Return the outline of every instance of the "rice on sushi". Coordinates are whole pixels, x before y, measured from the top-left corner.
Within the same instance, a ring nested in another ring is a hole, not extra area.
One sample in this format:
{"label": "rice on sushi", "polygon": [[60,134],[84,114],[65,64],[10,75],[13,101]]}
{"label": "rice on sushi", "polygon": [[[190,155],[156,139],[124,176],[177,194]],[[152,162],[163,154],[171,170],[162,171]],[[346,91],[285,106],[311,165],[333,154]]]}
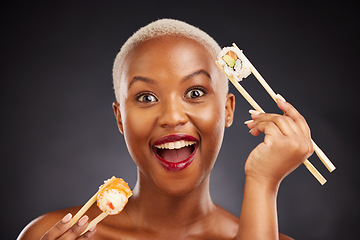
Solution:
{"label": "rice on sushi", "polygon": [[124,180],[120,178],[116,178],[116,179],[112,181],[110,185],[101,190],[102,186],[100,187],[100,191],[97,197],[97,204],[101,211],[105,212],[110,215],[114,215],[120,213],[123,209],[127,203],[130,196],[132,196],[132,192],[128,185]]}
{"label": "rice on sushi", "polygon": [[224,72],[229,76],[234,78],[238,82],[247,77],[251,74],[250,64],[247,60],[242,57],[242,51],[237,48],[233,47],[224,47],[219,54],[218,59],[218,64],[224,68]]}

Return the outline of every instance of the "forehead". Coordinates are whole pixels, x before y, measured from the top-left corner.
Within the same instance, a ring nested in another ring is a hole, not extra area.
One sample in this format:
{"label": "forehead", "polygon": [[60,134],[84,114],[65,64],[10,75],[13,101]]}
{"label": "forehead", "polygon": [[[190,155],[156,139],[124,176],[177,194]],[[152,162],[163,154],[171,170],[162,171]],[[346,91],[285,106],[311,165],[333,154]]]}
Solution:
{"label": "forehead", "polygon": [[148,40],[137,45],[129,53],[126,59],[124,68],[127,78],[135,74],[144,74],[149,75],[164,74],[169,73],[167,74],[185,75],[192,72],[201,69],[208,71],[210,75],[215,74],[216,71],[215,58],[208,49],[201,44],[191,39],[188,39],[184,37],[166,36]]}

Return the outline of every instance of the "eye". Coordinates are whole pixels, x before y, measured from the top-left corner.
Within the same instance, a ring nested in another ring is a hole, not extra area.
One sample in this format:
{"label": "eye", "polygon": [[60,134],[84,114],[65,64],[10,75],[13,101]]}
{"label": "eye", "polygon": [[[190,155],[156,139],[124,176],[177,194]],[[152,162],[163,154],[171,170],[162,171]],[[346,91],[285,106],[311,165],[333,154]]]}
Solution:
{"label": "eye", "polygon": [[192,99],[201,97],[206,93],[205,90],[201,89],[197,87],[198,88],[193,88],[187,91],[186,96],[185,94],[186,98],[188,98]]}
{"label": "eye", "polygon": [[137,101],[145,103],[157,102],[158,101],[156,97],[153,95],[149,93],[141,93],[137,95],[136,98]]}

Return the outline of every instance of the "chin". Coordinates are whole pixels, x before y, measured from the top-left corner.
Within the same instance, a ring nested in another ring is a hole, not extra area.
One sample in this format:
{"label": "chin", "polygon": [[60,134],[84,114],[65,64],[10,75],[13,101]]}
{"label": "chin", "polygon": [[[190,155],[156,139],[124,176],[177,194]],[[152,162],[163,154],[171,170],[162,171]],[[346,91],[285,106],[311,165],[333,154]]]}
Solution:
{"label": "chin", "polygon": [[209,174],[205,175],[198,169],[195,168],[197,164],[193,164],[190,167],[182,171],[170,174],[167,172],[163,175],[158,180],[156,184],[158,189],[165,194],[171,197],[183,197],[193,193],[201,187],[203,186],[208,187],[208,181],[204,181],[209,178]]}

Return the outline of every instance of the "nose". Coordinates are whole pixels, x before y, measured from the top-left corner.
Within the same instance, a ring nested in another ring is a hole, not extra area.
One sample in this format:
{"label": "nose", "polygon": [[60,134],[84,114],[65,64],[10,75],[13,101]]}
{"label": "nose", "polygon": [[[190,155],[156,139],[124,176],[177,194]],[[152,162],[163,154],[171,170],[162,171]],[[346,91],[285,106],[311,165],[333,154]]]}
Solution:
{"label": "nose", "polygon": [[181,100],[172,99],[167,101],[163,102],[161,106],[161,110],[159,115],[158,122],[159,126],[163,127],[164,128],[175,128],[175,127],[184,125],[188,122],[188,118],[185,109],[184,105],[181,102]]}

